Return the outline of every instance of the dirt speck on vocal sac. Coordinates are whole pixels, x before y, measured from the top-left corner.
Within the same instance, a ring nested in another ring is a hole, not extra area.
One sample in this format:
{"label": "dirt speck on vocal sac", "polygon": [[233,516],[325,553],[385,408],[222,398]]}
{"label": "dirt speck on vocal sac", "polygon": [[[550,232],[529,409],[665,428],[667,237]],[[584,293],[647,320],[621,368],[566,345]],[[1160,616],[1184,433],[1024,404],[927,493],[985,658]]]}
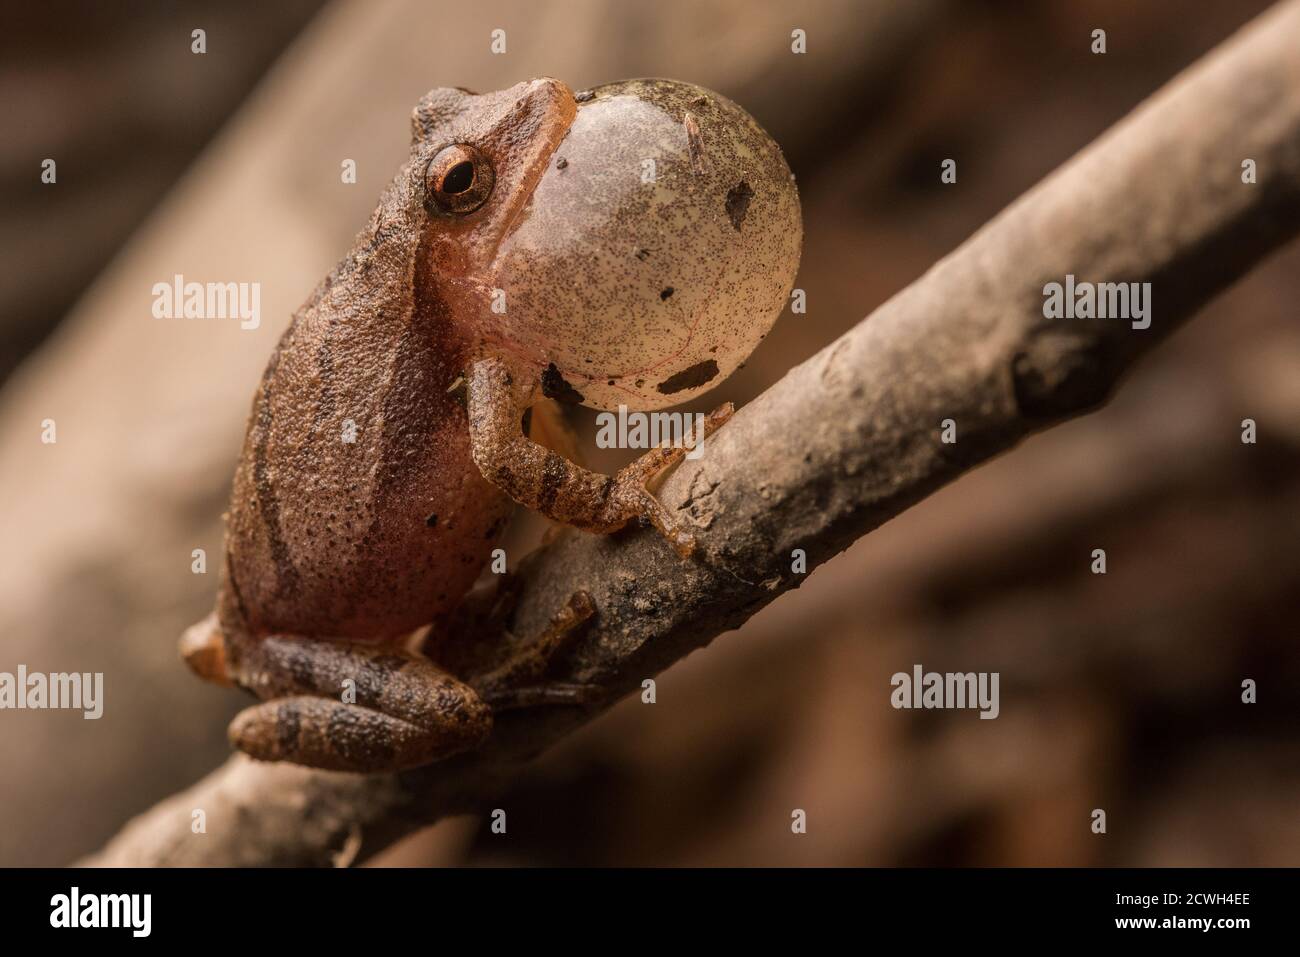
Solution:
{"label": "dirt speck on vocal sac", "polygon": [[728,192],[725,204],[727,214],[735,230],[739,231],[747,213],[750,202],[754,195],[754,191],[746,181],[742,181]]}

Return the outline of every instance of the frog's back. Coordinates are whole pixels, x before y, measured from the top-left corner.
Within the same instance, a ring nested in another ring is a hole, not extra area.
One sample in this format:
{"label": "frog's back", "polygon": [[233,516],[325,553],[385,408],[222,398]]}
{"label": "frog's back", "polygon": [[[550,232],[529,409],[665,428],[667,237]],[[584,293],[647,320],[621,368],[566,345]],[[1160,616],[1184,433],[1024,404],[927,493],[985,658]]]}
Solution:
{"label": "frog's back", "polygon": [[404,310],[400,297],[359,297],[351,290],[378,285],[352,274],[376,267],[350,256],[298,314],[269,361],[254,400],[227,521],[227,587],[247,629],[256,634],[283,631],[326,637],[384,640],[404,634],[456,606],[482,569],[509,513],[509,502],[482,478],[472,461],[464,399],[454,386],[464,367],[465,350],[440,298],[428,295]]}

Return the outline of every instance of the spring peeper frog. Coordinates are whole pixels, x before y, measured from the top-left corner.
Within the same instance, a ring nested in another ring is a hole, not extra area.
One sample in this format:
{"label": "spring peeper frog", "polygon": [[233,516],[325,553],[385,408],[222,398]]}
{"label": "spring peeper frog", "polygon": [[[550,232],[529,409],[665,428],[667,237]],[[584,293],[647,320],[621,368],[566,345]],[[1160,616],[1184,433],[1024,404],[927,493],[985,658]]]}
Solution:
{"label": "spring peeper frog", "polygon": [[[262,700],[233,719],[231,743],[254,757],[338,770],[375,771],[414,767],[479,745],[490,731],[494,709],[584,701],[587,689],[545,681],[547,664],[595,609],[585,592],[574,595],[545,631],[506,660],[473,674],[452,675],[431,656],[406,650],[412,633],[455,610],[484,568],[515,502],[589,532],[609,533],[638,518],[653,524],[682,556],[690,556],[695,539],[645,486],[687,450],[653,449],[613,477],[594,474],[530,438],[527,411],[542,399],[647,410],[686,400],[722,380],[744,360],[777,318],[793,283],[801,242],[799,204],[792,176],[775,142],[736,104],[691,84],[656,79],[614,83],[576,96],[557,79],[539,79],[486,95],[439,88],[424,96],[412,114],[412,151],[352,249],[297,312],[266,366],[252,408],[226,520],[226,550],[216,611],[182,638],[183,656],[201,677],[246,689]],[[731,413],[726,406],[706,420],[711,431]]]}

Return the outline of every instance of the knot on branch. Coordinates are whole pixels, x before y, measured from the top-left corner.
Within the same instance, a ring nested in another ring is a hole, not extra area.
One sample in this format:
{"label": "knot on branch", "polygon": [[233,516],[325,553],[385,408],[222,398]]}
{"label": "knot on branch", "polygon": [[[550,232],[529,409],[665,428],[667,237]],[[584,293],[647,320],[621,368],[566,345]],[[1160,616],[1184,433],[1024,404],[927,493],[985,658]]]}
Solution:
{"label": "knot on branch", "polygon": [[1031,420],[1051,420],[1082,412],[1099,405],[1106,399],[1123,366],[1122,356],[1109,339],[1082,330],[1039,327],[1029,333],[1025,345],[1012,356],[1011,369],[1015,401],[1021,416]]}

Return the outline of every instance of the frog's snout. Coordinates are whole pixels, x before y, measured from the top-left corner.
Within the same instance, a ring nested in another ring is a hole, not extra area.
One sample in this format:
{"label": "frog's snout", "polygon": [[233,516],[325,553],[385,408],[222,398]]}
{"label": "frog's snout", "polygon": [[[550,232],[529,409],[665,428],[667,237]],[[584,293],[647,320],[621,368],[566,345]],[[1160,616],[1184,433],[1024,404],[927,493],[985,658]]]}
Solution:
{"label": "frog's snout", "polygon": [[576,106],[574,94],[570,87],[562,80],[551,77],[541,77],[519,84],[519,85],[526,88],[527,94],[537,96],[559,105],[572,104]]}
{"label": "frog's snout", "polygon": [[478,229],[484,242],[480,268],[486,269],[494,260],[502,242],[525,216],[527,209],[556,149],[568,133],[577,110],[573,91],[562,80],[544,77],[521,83],[492,97],[499,97],[496,115],[481,140],[482,147],[492,158],[495,168],[492,207],[487,219]]}

